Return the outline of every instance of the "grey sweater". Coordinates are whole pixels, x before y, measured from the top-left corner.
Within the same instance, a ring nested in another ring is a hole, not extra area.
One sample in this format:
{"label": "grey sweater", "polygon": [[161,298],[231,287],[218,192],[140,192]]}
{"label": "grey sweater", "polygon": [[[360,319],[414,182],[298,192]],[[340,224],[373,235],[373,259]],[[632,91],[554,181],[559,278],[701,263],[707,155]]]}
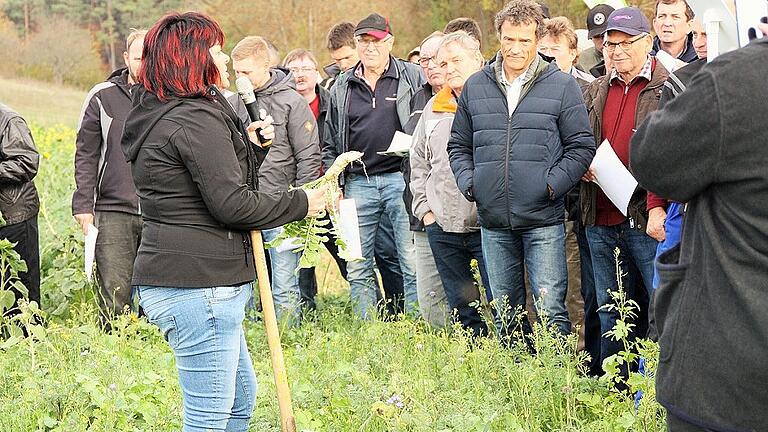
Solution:
{"label": "grey sweater", "polygon": [[[275,137],[267,155],[259,170],[259,191],[270,192],[286,191],[293,186],[300,186],[318,178],[320,174],[321,161],[317,123],[306,101],[295,89],[293,77],[278,69],[272,69],[270,80],[261,88],[255,90],[258,106],[274,119]],[[239,118],[246,125],[250,123],[247,111],[239,95],[235,94],[227,98],[235,108]]]}
{"label": "grey sweater", "polygon": [[668,199],[689,203],[680,246],[662,255],[657,262],[661,282],[654,299],[655,313],[660,335],[660,357],[656,378],[658,399],[673,415],[715,431],[768,431],[768,393],[764,390],[768,379],[768,254],[768,131],[765,124],[765,102],[768,98],[768,39],[761,39],[742,49],[722,55],[702,69],[683,92],[660,111],[654,112],[635,134],[631,144],[630,163],[633,173],[642,186]]}

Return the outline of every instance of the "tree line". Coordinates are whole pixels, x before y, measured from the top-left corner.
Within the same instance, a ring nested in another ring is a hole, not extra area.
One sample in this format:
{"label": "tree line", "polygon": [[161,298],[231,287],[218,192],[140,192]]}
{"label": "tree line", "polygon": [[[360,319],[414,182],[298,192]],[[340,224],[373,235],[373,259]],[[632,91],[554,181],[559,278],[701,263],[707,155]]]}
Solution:
{"label": "tree line", "polygon": [[[222,0],[0,0],[0,54],[4,60],[0,65],[0,75],[7,77],[26,77],[86,88],[104,79],[107,73],[121,66],[125,38],[132,28],[147,28],[164,13],[171,10],[198,10],[209,14],[219,21],[227,37],[225,49],[229,49],[244,36],[254,34],[268,37],[284,55],[293,48],[302,47],[313,51],[322,65],[330,63],[325,40],[327,31],[333,24],[345,20],[355,23],[373,10],[389,17],[396,37],[394,54],[403,56],[434,30],[442,29],[449,20],[464,15],[478,20],[483,31],[483,51],[488,57],[499,48],[492,22],[494,15],[508,0],[483,0],[472,2],[461,0],[374,0],[365,2],[348,0],[321,1],[299,0],[264,0],[256,2]],[[577,28],[583,28],[587,10],[583,0],[543,0],[553,15],[567,16]],[[633,2],[652,13],[654,0],[640,0]]]}

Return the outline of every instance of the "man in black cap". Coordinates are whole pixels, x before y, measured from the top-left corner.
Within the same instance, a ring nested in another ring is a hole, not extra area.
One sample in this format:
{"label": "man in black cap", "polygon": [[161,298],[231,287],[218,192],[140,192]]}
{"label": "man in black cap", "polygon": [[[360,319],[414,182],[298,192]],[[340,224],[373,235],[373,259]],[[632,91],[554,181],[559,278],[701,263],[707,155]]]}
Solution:
{"label": "man in black cap", "polygon": [[377,303],[377,287],[372,259],[378,231],[382,228],[382,221],[389,220],[392,226],[400,269],[402,273],[406,312],[418,313],[415,271],[415,252],[409,229],[408,213],[402,198],[405,185],[400,169],[402,158],[379,154],[388,148],[396,132],[402,131],[411,114],[410,103],[412,96],[426,82],[419,66],[396,59],[390,55],[395,38],[388,19],[374,12],[359,22],[355,29],[356,50],[360,60],[350,71],[340,75],[331,91],[330,102],[324,130],[323,162],[327,170],[339,154],[352,150],[363,151],[363,165],[355,164],[347,168],[341,179],[345,197],[355,199],[359,222],[363,260],[348,262],[348,278],[354,310],[360,318],[369,318]]}
{"label": "man in black cap", "polygon": [[[648,227],[663,226],[666,201],[639,187],[634,191],[627,209],[619,210],[595,183],[594,171],[591,167],[583,178],[580,194],[582,223],[586,226],[586,235],[592,260],[601,334],[613,329],[618,315],[604,306],[614,303],[608,291],[617,291],[620,282],[617,278],[615,250],[620,249],[619,261],[622,266],[622,285],[629,296],[640,302],[644,298],[641,286],[652,289],[653,263],[657,242],[663,239],[663,231],[648,230]],[[607,19],[604,54],[614,67],[609,73],[592,82],[585,93],[585,101],[592,125],[595,141],[598,145],[609,145],[625,166],[629,166],[629,143],[634,131],[658,106],[659,97],[668,75],[662,64],[649,55],[652,48],[650,24],[637,7],[616,9]],[[604,336],[601,341],[601,362],[623,348],[620,342]],[[628,273],[631,265],[635,266],[644,284],[634,283],[623,276]]]}
{"label": "man in black cap", "polygon": [[[608,4],[598,4],[589,11],[586,22],[588,31],[588,36],[592,41],[594,46],[582,51],[579,56],[578,66],[585,71],[588,71],[597,77],[605,74],[605,65],[603,55],[603,50],[604,34],[606,30],[608,18],[615,9]],[[594,72],[592,70],[596,68]]]}

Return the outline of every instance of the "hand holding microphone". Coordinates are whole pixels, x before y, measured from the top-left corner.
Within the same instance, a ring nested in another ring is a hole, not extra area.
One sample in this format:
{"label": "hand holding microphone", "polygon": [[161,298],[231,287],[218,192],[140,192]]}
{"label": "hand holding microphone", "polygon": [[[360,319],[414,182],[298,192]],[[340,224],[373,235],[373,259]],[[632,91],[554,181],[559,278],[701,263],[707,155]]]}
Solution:
{"label": "hand holding microphone", "polygon": [[265,148],[272,144],[275,134],[275,130],[273,124],[273,119],[271,115],[267,115],[265,109],[259,109],[259,120],[251,122],[247,127],[249,138],[253,143],[263,148]]}
{"label": "hand holding microphone", "polygon": [[262,109],[258,109],[258,106],[254,91],[253,85],[247,77],[242,76],[236,79],[236,88],[247,110],[251,123],[247,128],[250,140],[255,144],[263,148],[267,147],[271,144],[274,137],[274,128],[272,125],[273,120],[271,116],[266,115],[266,111]]}

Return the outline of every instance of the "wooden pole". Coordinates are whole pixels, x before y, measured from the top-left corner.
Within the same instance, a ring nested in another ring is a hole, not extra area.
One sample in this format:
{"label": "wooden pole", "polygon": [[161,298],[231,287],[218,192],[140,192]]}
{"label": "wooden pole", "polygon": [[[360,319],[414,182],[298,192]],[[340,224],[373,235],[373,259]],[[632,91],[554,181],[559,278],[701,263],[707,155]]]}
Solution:
{"label": "wooden pole", "polygon": [[263,320],[266,328],[266,332],[277,393],[281,424],[281,431],[286,432],[296,432],[296,425],[293,413],[290,392],[281,344],[277,321],[266,264],[265,252],[261,232],[253,229],[250,234],[255,263],[262,309]]}

